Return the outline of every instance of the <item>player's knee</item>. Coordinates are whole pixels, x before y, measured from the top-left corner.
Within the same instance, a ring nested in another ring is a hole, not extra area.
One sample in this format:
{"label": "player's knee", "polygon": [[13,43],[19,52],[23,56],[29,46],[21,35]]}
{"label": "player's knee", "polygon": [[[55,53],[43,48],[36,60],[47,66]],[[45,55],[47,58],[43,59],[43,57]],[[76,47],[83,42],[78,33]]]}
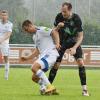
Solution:
{"label": "player's knee", "polygon": [[60,63],[61,62],[57,62],[55,63],[53,68],[55,69],[59,69]]}
{"label": "player's knee", "polygon": [[31,69],[33,73],[35,73],[40,69],[40,65],[37,63],[35,63],[33,64]]}
{"label": "player's knee", "polygon": [[32,82],[33,81],[37,83],[38,83],[39,79],[33,72],[32,78]]}
{"label": "player's knee", "polygon": [[6,64],[8,61],[8,56],[4,56],[4,60]]}
{"label": "player's knee", "polygon": [[78,59],[77,62],[78,66],[81,66],[79,67],[84,66],[84,62],[83,59]]}

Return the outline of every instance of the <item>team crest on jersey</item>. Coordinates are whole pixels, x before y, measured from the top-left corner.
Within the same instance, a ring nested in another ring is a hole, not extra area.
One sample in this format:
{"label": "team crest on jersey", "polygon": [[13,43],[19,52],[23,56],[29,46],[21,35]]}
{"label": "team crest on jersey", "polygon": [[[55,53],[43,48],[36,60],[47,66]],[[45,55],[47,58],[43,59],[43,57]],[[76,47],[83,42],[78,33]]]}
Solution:
{"label": "team crest on jersey", "polygon": [[5,29],[8,29],[9,27],[10,26],[5,26]]}

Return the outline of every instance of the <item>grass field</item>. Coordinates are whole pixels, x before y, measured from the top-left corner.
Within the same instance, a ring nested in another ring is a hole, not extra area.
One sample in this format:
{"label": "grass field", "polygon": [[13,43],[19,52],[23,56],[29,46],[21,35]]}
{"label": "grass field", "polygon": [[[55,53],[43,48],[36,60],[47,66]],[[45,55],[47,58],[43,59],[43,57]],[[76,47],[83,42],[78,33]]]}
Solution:
{"label": "grass field", "polygon": [[89,91],[91,94],[91,96],[89,97],[83,97],[81,94],[81,88],[78,75],[78,70],[72,69],[60,69],[57,76],[55,81],[54,84],[60,93],[60,95],[58,96],[41,96],[39,93],[39,89],[38,85],[32,82],[31,79],[31,73],[30,69],[26,68],[11,68],[10,70],[10,74],[9,79],[7,82],[4,78],[4,68],[0,68],[0,100],[100,100],[100,70],[87,70],[87,79]]}

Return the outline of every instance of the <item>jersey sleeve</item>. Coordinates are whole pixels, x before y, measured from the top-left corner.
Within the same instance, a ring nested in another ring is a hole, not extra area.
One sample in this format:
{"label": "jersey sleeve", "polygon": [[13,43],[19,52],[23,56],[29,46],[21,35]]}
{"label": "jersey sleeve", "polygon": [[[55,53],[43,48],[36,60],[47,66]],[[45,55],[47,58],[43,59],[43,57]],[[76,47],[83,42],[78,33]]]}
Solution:
{"label": "jersey sleeve", "polygon": [[56,18],[55,16],[54,26],[56,27],[60,21],[59,20],[60,14],[57,14]]}
{"label": "jersey sleeve", "polygon": [[11,23],[9,24],[8,24],[7,28],[7,32],[12,32],[13,26],[13,24]]}
{"label": "jersey sleeve", "polygon": [[81,18],[77,15],[77,17],[75,21],[77,30],[77,32],[82,32],[83,31]]}
{"label": "jersey sleeve", "polygon": [[47,27],[41,27],[39,31],[40,34],[41,32],[41,35],[46,36],[50,36],[52,31],[53,30]]}

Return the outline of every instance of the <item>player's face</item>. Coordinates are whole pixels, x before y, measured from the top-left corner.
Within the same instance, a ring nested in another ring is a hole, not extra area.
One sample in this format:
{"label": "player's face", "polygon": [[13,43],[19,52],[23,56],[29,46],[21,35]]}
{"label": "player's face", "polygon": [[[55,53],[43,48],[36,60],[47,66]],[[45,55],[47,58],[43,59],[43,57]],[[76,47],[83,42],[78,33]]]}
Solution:
{"label": "player's face", "polygon": [[1,13],[1,18],[3,21],[7,21],[8,19],[8,14],[6,13]]}
{"label": "player's face", "polygon": [[61,11],[64,18],[68,18],[70,16],[71,10],[68,9],[68,5],[67,7],[66,5],[62,7]]}
{"label": "player's face", "polygon": [[34,25],[30,24],[29,26],[25,26],[24,29],[26,32],[31,33],[35,33],[36,31],[36,29]]}

